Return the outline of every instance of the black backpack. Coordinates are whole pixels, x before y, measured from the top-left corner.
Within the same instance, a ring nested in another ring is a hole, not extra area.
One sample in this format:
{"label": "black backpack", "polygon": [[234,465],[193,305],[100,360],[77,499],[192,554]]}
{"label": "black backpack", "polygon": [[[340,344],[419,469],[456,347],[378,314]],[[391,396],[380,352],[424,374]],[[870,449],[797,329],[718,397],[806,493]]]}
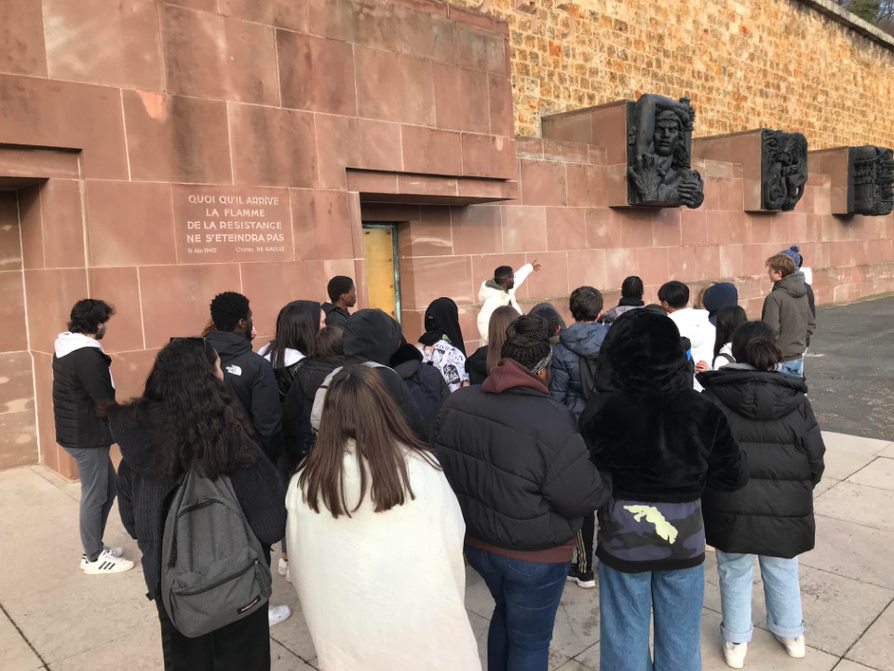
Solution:
{"label": "black backpack", "polygon": [[584,400],[589,400],[595,390],[596,372],[596,360],[579,355],[578,359],[581,377],[582,392]]}

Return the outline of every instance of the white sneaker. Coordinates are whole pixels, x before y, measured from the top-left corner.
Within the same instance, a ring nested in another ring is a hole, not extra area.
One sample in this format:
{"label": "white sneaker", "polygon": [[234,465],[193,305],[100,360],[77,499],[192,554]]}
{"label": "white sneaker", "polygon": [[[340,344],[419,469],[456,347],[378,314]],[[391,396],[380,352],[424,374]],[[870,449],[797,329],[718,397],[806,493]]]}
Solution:
{"label": "white sneaker", "polygon": [[119,573],[125,572],[130,570],[135,566],[132,561],[119,557],[115,556],[105,549],[94,562],[87,562],[83,572],[88,575],[95,575]]}
{"label": "white sneaker", "polygon": [[[116,558],[119,558],[123,557],[123,548],[118,546],[114,547],[111,547],[103,545],[103,550],[107,553]],[[80,567],[81,571],[85,569],[88,563],[87,557],[85,553],[82,553],[81,558]]]}
{"label": "white sneaker", "polygon": [[283,558],[279,558],[277,566],[277,571],[278,575],[283,576],[287,576],[288,566],[288,560]]}
{"label": "white sneaker", "polygon": [[728,666],[735,669],[743,669],[748,645],[747,643],[735,643],[724,641],[722,650],[725,661]]}
{"label": "white sneaker", "polygon": [[290,608],[286,605],[279,606],[268,606],[268,618],[269,626],[271,627],[283,622],[289,618],[291,614]]}
{"label": "white sneaker", "polygon": [[806,646],[805,637],[802,635],[792,639],[788,639],[773,635],[784,646],[788,655],[794,658],[804,658],[806,655]]}

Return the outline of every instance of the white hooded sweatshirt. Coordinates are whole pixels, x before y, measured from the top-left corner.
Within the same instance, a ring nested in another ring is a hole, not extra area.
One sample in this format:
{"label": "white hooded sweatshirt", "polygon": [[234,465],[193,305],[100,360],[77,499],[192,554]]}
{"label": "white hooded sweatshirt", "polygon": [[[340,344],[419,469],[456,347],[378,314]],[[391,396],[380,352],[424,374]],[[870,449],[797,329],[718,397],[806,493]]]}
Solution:
{"label": "white hooded sweatshirt", "polygon": [[[58,360],[77,350],[90,347],[103,351],[101,343],[95,339],[83,334],[66,331],[58,334],[54,344],[54,351]],[[115,389],[115,383],[110,368],[109,372],[112,388]]]}
{"label": "white hooded sweatshirt", "polygon": [[[708,311],[699,309],[683,308],[670,313],[669,316],[677,326],[681,336],[689,339],[691,343],[692,361],[697,364],[699,361],[712,362],[716,331],[714,325],[710,323]],[[694,379],[694,388],[698,391],[702,391],[702,386]]]}
{"label": "white hooded sweatshirt", "polygon": [[487,346],[490,317],[497,308],[508,305],[514,307],[521,315],[522,311],[516,299],[516,293],[534,269],[532,264],[526,264],[514,272],[515,281],[514,287],[507,291],[495,285],[493,279],[484,281],[481,285],[478,297],[482,305],[477,320],[477,324],[480,336],[481,346]]}

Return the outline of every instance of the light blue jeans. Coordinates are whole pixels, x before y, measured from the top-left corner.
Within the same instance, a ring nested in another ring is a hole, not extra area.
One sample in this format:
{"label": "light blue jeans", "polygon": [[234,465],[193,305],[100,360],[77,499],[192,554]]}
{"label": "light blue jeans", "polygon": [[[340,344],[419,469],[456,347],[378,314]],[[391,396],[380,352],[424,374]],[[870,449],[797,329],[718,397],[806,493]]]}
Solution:
{"label": "light blue jeans", "polygon": [[[701,671],[700,639],[701,621],[704,590],[704,565],[682,570],[626,573],[615,570],[599,562],[600,638],[600,668],[609,671]],[[650,658],[649,645],[650,623],[654,610],[654,661]]]}
{"label": "light blue jeans", "polygon": [[789,361],[784,361],[779,364],[779,368],[780,372],[801,377],[803,377],[804,363],[804,357],[803,356]]}
{"label": "light blue jeans", "polygon": [[[792,639],[802,635],[805,629],[803,622],[797,558],[781,558],[765,556],[758,556],[764,588],[765,600],[767,611],[767,629],[780,638]],[[728,553],[716,549],[716,555],[721,593],[722,619],[721,629],[724,640],[734,643],[748,643],[752,637],[751,603],[755,555]]]}

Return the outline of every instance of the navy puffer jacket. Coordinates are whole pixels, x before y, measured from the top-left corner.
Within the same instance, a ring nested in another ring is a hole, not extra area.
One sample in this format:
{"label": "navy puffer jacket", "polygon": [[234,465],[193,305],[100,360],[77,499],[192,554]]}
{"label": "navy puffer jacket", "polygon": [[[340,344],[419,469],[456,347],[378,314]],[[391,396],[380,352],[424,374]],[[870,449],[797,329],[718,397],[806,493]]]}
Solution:
{"label": "navy puffer jacket", "polygon": [[552,398],[569,408],[576,419],[582,414],[586,406],[586,400],[583,388],[581,370],[581,357],[595,361],[598,356],[603,342],[611,326],[605,324],[577,322],[560,334],[560,344],[555,348],[551,371],[551,378],[549,387]]}
{"label": "navy puffer jacket", "polygon": [[804,379],[775,372],[762,372],[732,364],[722,369],[699,374],[698,379],[705,388],[704,395],[713,400],[725,414],[734,437],[748,457],[750,480],[743,489],[733,492],[721,492],[708,488],[703,495],[703,511],[707,542],[723,551],[791,558],[812,549],[815,541],[815,525],[813,509],[813,488],[820,481],[824,468],[823,456],[825,448],[819,427],[807,397]]}

